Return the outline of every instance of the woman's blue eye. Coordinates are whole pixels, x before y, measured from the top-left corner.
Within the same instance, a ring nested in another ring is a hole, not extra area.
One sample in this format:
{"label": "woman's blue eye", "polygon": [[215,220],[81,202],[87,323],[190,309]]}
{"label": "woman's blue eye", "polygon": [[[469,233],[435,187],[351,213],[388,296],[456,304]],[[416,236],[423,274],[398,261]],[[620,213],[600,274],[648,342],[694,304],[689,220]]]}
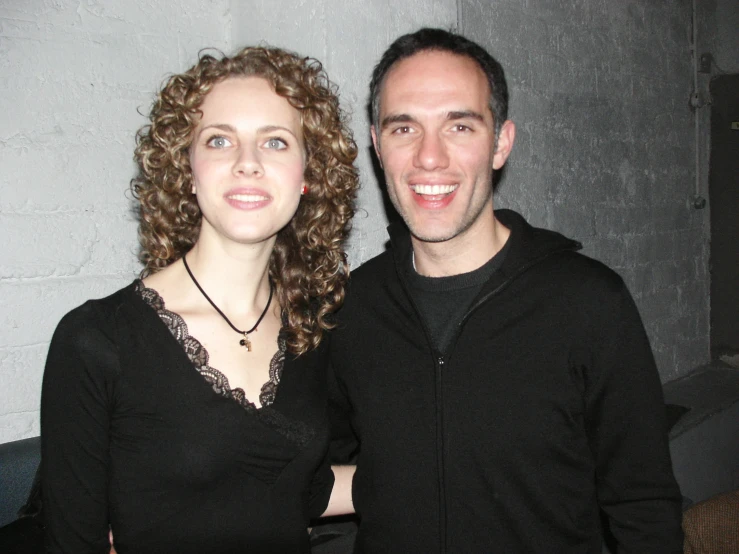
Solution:
{"label": "woman's blue eye", "polygon": [[286,148],[286,144],[282,139],[276,138],[270,138],[266,143],[266,147],[272,149],[281,149]]}
{"label": "woman's blue eye", "polygon": [[230,143],[225,137],[221,136],[215,136],[208,140],[207,145],[216,148],[224,148],[230,145]]}

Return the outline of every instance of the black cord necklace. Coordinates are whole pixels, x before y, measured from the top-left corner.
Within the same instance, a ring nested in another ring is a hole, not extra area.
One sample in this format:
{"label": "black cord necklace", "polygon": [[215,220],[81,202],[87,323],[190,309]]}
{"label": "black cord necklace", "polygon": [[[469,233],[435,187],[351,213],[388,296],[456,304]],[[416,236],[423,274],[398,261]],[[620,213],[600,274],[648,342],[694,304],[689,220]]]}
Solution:
{"label": "black cord necklace", "polygon": [[239,344],[245,347],[249,353],[251,350],[251,343],[248,336],[252,332],[256,331],[258,326],[266,315],[271,304],[274,288],[272,281],[268,279],[270,290],[268,301],[263,311],[252,328],[246,331],[239,330],[218,307],[210,298],[203,289],[194,276],[188,265],[185,255],[182,259],[186,270],[193,282],[206,299],[223,319],[224,319],[233,330],[243,336]]}

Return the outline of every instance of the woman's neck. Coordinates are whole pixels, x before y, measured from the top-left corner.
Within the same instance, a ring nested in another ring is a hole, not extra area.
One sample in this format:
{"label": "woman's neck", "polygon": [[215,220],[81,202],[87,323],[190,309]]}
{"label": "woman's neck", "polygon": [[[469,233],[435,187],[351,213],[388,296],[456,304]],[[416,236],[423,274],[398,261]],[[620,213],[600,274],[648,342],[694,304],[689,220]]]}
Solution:
{"label": "woman's neck", "polygon": [[[272,250],[261,246],[255,247],[245,246],[241,248],[223,248],[217,245],[204,244],[199,241],[186,255],[187,262],[194,278],[211,299],[222,309],[235,313],[245,313],[263,308],[269,293],[268,266]],[[193,282],[190,282],[197,294],[201,294]],[[191,281],[188,275],[184,278]]]}

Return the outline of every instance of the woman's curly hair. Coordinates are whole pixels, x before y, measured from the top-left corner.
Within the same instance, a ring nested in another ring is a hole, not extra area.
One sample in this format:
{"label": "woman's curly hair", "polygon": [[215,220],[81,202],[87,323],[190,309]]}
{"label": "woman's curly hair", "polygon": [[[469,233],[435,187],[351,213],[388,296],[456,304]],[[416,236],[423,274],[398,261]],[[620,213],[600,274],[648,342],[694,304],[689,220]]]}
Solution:
{"label": "woman's curly hair", "polygon": [[193,247],[199,235],[201,215],[195,196],[191,193],[192,177],[189,154],[194,132],[202,113],[199,108],[214,85],[230,77],[259,77],[264,79],[300,113],[307,157],[304,176],[308,191],[301,199],[297,212],[288,225],[279,232],[269,265],[269,274],[276,287],[276,295],[287,317],[289,338],[288,347],[294,354],[302,354],[318,346],[325,330],[333,327],[330,316],[343,302],[349,272],[344,244],[349,231],[358,184],[358,174],[353,165],[358,150],[338,100],[336,89],[317,60],[272,47],[246,47],[232,56],[202,54],[197,64],[185,73],[171,76],[165,83],[156,98],[149,117],[151,123],[138,130],[135,154],[140,173],[131,182],[132,191],[140,206],[140,257],[145,266],[142,276],[154,273],[179,259]]}

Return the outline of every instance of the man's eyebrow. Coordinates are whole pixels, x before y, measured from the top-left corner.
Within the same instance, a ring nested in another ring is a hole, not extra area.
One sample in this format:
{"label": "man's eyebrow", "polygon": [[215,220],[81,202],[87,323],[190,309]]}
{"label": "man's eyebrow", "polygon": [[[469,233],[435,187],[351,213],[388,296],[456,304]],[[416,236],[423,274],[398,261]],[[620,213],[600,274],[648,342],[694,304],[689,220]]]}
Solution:
{"label": "man's eyebrow", "polygon": [[417,121],[413,117],[408,114],[397,114],[388,116],[382,119],[381,124],[381,128],[385,128],[389,125],[397,123],[411,123]]}
{"label": "man's eyebrow", "polygon": [[461,119],[472,119],[484,122],[484,118],[483,115],[477,112],[469,110],[465,110],[461,111],[452,111],[447,114],[447,120],[451,121]]}
{"label": "man's eyebrow", "polygon": [[[484,116],[478,112],[471,110],[459,110],[457,111],[451,111],[447,113],[446,120],[451,121],[463,119],[473,119],[484,123]],[[396,114],[385,117],[381,122],[381,128],[384,128],[390,125],[398,123],[412,123],[417,120],[409,114]]]}

